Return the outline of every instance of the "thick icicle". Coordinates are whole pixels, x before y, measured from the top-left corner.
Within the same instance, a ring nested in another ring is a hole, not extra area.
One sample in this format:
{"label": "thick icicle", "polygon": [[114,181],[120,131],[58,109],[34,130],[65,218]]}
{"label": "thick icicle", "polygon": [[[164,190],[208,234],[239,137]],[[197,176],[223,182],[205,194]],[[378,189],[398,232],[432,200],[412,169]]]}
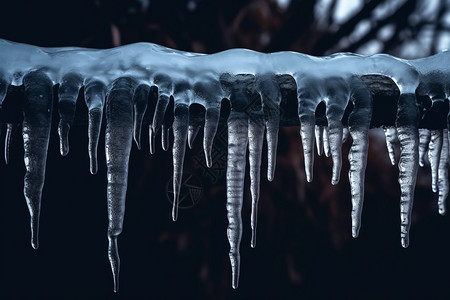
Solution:
{"label": "thick icicle", "polygon": [[0,73],[0,110],[2,109],[2,105],[7,93],[8,88],[9,84],[3,77],[3,74]]}
{"label": "thick icicle", "polygon": [[345,143],[349,136],[349,129],[348,127],[344,127],[343,130],[343,134],[342,143]]}
{"label": "thick icicle", "polygon": [[442,130],[431,130],[431,137],[429,145],[429,150],[428,152],[431,169],[432,181],[432,191],[437,193],[438,185],[438,176],[440,159],[442,146],[443,141]]}
{"label": "thick icicle", "polygon": [[88,132],[89,142],[88,149],[90,160],[90,170],[91,174],[96,174],[98,169],[97,154],[97,150],[101,127],[103,114],[103,109],[105,101],[105,92],[106,88],[104,84],[100,81],[93,80],[88,82],[85,86],[85,102],[87,106],[88,110],[89,121],[88,128]]}
{"label": "thick icicle", "polygon": [[45,178],[45,171],[49,139],[50,135],[53,101],[52,81],[42,72],[36,71],[28,74],[24,77],[25,97],[23,104],[23,126],[24,159],[26,171],[24,179],[24,194],[30,214],[31,220],[31,243],[33,248],[37,249],[39,245],[38,233],[42,191]]}
{"label": "thick icicle", "polygon": [[8,123],[7,126],[5,139],[4,154],[5,163],[8,164],[9,164],[9,156],[10,148],[11,136],[14,129],[14,125],[12,123]]}
{"label": "thick icicle", "polygon": [[178,216],[178,209],[180,192],[181,184],[182,184],[183,166],[188,132],[189,120],[189,106],[184,104],[180,104],[174,107],[174,111],[173,134],[174,134],[173,151],[173,190],[174,196],[173,200],[172,217],[173,221],[176,221]]}
{"label": "thick icicle", "polygon": [[323,154],[324,148],[324,137],[323,139],[324,131],[324,126],[315,125],[315,135],[317,151],[319,156],[320,156]]}
{"label": "thick icicle", "polygon": [[136,144],[139,150],[141,149],[141,132],[143,119],[148,105],[148,96],[150,88],[147,84],[140,84],[136,89],[133,97],[134,109],[134,117],[133,137]]}
{"label": "thick icicle", "polygon": [[352,99],[354,106],[348,120],[350,134],[352,138],[352,145],[348,157],[350,163],[349,176],[349,180],[351,188],[352,202],[352,211],[351,215],[352,223],[352,235],[354,238],[358,237],[361,225],[361,219],[364,197],[364,192],[365,172],[367,164],[368,145],[369,143],[368,135],[372,113],[372,101],[370,92],[364,84],[358,78],[352,78],[351,86],[353,93]]}
{"label": "thick icicle", "polygon": [[203,147],[205,156],[206,164],[208,168],[212,167],[212,161],[211,152],[215,135],[216,135],[220,114],[220,106],[218,107],[207,107],[205,113],[205,121],[204,130]]}
{"label": "thick icicle", "polygon": [[429,145],[431,137],[431,133],[429,129],[420,128],[419,131],[419,164],[422,168],[423,167],[425,163],[425,156],[428,150]]}
{"label": "thick icicle", "polygon": [[60,118],[58,128],[58,132],[60,139],[60,152],[62,156],[66,156],[69,151],[69,142],[68,137],[70,129],[73,123],[76,107],[76,102],[78,97],[79,91],[83,83],[82,79],[80,75],[75,73],[69,73],[64,76],[60,85],[59,90],[59,101],[58,105],[59,113]]}
{"label": "thick icicle", "polygon": [[264,123],[263,116],[259,116],[255,114],[249,116],[248,137],[249,158],[250,174],[250,181],[251,179],[250,187],[252,200],[251,215],[251,225],[252,231],[251,246],[253,249],[256,245],[256,231],[257,223],[258,205],[260,189],[260,182],[261,162],[262,150],[264,138],[264,130],[265,128]]}
{"label": "thick icicle", "polygon": [[386,144],[388,152],[389,157],[392,165],[396,165],[394,145],[398,138],[396,129],[393,127],[385,127],[384,130],[386,138]]}
{"label": "thick icicle", "polygon": [[248,140],[248,115],[244,112],[237,112],[232,109],[227,121],[228,129],[228,146],[227,169],[227,208],[228,226],[227,233],[230,246],[230,250],[229,254],[232,270],[232,286],[235,290],[238,286],[240,269],[240,251],[239,251],[242,234],[242,222],[241,213],[243,201],[243,195],[246,158],[246,152]]}
{"label": "thick icicle", "polygon": [[108,251],[108,255],[113,275],[114,283],[114,291],[118,292],[120,263],[117,242],[117,238],[122,231],[125,208],[125,203],[127,186],[129,157],[132,143],[133,127],[133,102],[134,82],[128,78],[119,78],[113,84],[108,96],[106,103],[106,127],[105,144],[108,182],[107,187],[108,215],[108,238],[109,242]]}
{"label": "thick icicle", "polygon": [[449,155],[448,150],[449,152],[448,137],[448,130],[444,128],[443,133],[443,140],[440,158],[439,164],[438,177],[438,207],[439,214],[444,215],[446,212],[446,201],[449,194],[449,180],[448,176],[449,160]]}
{"label": "thick icicle", "polygon": [[401,153],[399,164],[399,176],[398,180],[400,185],[401,193],[400,205],[401,225],[401,243],[404,248],[408,247],[409,243],[409,232],[411,223],[411,216],[414,198],[414,192],[419,162],[419,134],[418,130],[419,112],[414,94],[401,94],[398,102],[398,106],[396,122],[398,137],[400,143]]}

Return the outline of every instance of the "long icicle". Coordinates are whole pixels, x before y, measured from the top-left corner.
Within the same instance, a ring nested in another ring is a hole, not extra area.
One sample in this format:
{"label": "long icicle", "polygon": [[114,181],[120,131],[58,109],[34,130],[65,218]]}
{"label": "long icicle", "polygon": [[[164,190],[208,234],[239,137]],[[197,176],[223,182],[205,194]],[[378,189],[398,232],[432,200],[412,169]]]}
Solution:
{"label": "long icicle", "polygon": [[120,261],[118,250],[117,239],[122,231],[125,208],[128,174],[128,166],[130,153],[132,144],[133,128],[133,103],[132,99],[134,90],[134,82],[128,78],[119,78],[114,82],[107,99],[106,106],[106,126],[105,145],[108,183],[107,187],[108,217],[109,222],[108,227],[108,255],[111,266],[114,282],[114,292],[118,292],[119,282]]}
{"label": "long icicle", "polygon": [[147,84],[140,84],[136,89],[133,98],[134,108],[134,112],[133,125],[134,123],[133,132],[133,137],[136,144],[139,150],[141,149],[141,132],[143,120],[148,104],[148,96],[150,88]]}
{"label": "long icicle", "polygon": [[419,131],[419,164],[422,168],[425,164],[425,156],[428,150],[429,145],[431,137],[431,133],[429,129],[420,128]]}
{"label": "long icicle", "polygon": [[438,208],[439,214],[444,215],[446,212],[446,201],[449,194],[449,178],[448,176],[449,160],[448,129],[443,129],[443,141],[440,158],[439,164],[438,175]]}
{"label": "long icicle", "polygon": [[402,247],[407,248],[409,245],[409,234],[411,223],[411,219],[414,197],[414,192],[419,162],[419,134],[418,130],[419,112],[415,95],[413,94],[401,94],[398,102],[398,106],[396,122],[398,137],[401,149],[401,154],[399,162],[399,176],[398,180],[400,185],[401,193],[400,205],[401,227],[401,241]]}
{"label": "long icicle", "polygon": [[174,111],[173,134],[174,134],[173,151],[173,191],[174,195],[172,213],[172,217],[173,221],[176,221],[178,217],[178,210],[180,191],[181,186],[182,182],[183,168],[184,159],[186,148],[186,144],[188,132],[189,116],[189,109],[188,105],[182,104],[175,106]]}
{"label": "long icicle", "polygon": [[89,118],[88,123],[88,132],[89,142],[88,149],[90,161],[90,170],[91,174],[96,174],[98,169],[97,152],[98,144],[100,133],[102,121],[105,98],[106,87],[103,82],[94,80],[88,82],[85,86],[85,102],[88,108],[88,114]]}
{"label": "long icicle", "polygon": [[251,247],[255,249],[256,243],[256,231],[257,223],[258,205],[260,190],[261,159],[264,137],[264,129],[265,129],[263,117],[256,115],[249,116],[248,137],[249,158],[250,176],[250,187],[252,200],[251,213],[251,228],[252,230]]}
{"label": "long icicle", "polygon": [[438,188],[438,177],[439,167],[441,152],[443,141],[442,130],[431,130],[431,136],[429,144],[429,150],[428,152],[431,169],[432,183],[432,191],[436,193]]}
{"label": "long icicle", "polygon": [[60,139],[60,154],[65,157],[69,152],[69,139],[68,141],[69,132],[74,120],[76,108],[76,102],[78,97],[79,91],[83,83],[82,78],[79,74],[71,73],[64,75],[58,91],[59,95],[58,107],[60,119],[58,126],[58,132]]}
{"label": "long icicle", "polygon": [[31,231],[31,244],[34,249],[39,248],[39,222],[42,191],[45,178],[45,171],[51,126],[53,100],[52,81],[42,72],[36,71],[30,73],[24,77],[25,97],[23,104],[23,127],[24,159],[26,171],[24,179],[24,194],[28,207],[30,215]]}
{"label": "long icicle", "polygon": [[350,134],[352,138],[352,145],[348,157],[350,163],[349,176],[349,180],[351,188],[352,202],[352,211],[351,215],[352,223],[352,235],[354,238],[358,237],[361,226],[361,220],[364,198],[364,192],[365,172],[367,164],[368,147],[369,141],[368,135],[372,113],[372,100],[370,92],[364,84],[359,78],[352,78],[351,86],[352,88],[352,99],[354,106],[348,120]]}
{"label": "long icicle", "polygon": [[229,256],[232,270],[232,286],[235,290],[238,286],[240,270],[240,251],[239,251],[242,234],[242,220],[241,213],[243,201],[243,195],[246,159],[246,152],[248,140],[248,117],[246,113],[242,112],[237,112],[232,109],[227,121],[228,129],[228,146],[227,169],[226,175],[227,183],[227,209],[228,225],[227,234],[230,246]]}

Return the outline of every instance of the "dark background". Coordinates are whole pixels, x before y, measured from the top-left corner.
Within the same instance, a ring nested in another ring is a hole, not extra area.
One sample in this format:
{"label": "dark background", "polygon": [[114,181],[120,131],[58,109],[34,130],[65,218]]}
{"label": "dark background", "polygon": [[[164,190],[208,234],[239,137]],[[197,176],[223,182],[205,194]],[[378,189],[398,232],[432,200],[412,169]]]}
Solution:
{"label": "dark background", "polygon": [[[381,131],[375,129],[371,135],[362,228],[359,239],[351,239],[350,211],[350,192],[347,175],[349,165],[345,160],[340,185],[331,186],[331,159],[316,157],[314,183],[306,184],[298,127],[280,129],[276,176],[271,184],[265,179],[266,159],[263,164],[257,247],[250,249],[250,199],[247,174],[243,210],[244,232],[241,247],[241,276],[239,288],[232,291],[226,232],[225,187],[226,128],[220,128],[215,141],[214,166],[209,173],[204,167],[200,132],[193,150],[186,152],[185,172],[193,175],[202,191],[198,204],[180,211],[178,222],[171,221],[167,186],[171,178],[171,151],[163,152],[158,143],[156,155],[148,154],[147,129],[143,133],[143,150],[132,149],[124,230],[119,239],[121,266],[119,293],[114,294],[107,253],[106,177],[103,135],[99,146],[99,174],[89,175],[87,148],[87,126],[79,125],[72,128],[70,136],[70,154],[66,157],[60,157],[56,126],[52,131],[42,203],[40,247],[36,252],[30,247],[29,216],[22,192],[24,171],[21,131],[19,127],[13,134],[10,165],[0,164],[0,298],[57,299],[137,299],[182,298],[247,299],[259,298],[348,299],[392,298],[425,299],[450,299],[450,217],[437,215],[437,196],[431,192],[429,165],[420,169],[417,182],[410,248],[401,249],[400,237],[398,169],[390,165]],[[360,4],[350,10],[340,9],[341,1],[287,1],[286,8],[275,1],[48,1],[19,1],[2,3],[0,11],[0,38],[43,46],[74,46],[105,48],[141,41],[153,42],[182,50],[210,53],[236,47],[244,47],[262,51],[293,50],[315,55],[323,55],[339,51],[351,51],[366,54],[384,52],[407,58],[423,57],[449,47],[450,1],[344,1]],[[350,144],[347,140],[342,153],[347,157]],[[59,119],[54,110],[54,124]]]}

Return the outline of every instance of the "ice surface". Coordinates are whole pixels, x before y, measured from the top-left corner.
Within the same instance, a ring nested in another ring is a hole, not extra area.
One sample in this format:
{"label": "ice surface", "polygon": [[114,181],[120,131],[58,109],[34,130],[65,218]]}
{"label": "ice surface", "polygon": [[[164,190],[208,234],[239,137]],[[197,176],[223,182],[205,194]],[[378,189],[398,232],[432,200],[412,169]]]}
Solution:
{"label": "ice surface", "polygon": [[[240,261],[239,251],[243,228],[241,213],[243,202],[246,157],[248,144],[250,173],[252,248],[256,245],[257,212],[260,192],[262,149],[265,134],[267,142],[267,180],[274,179],[280,117],[281,90],[276,75],[291,75],[297,85],[298,113],[307,182],[313,181],[314,147],[315,142],[318,154],[332,158],[331,184],[338,184],[342,166],[342,144],[350,135],[352,142],[349,157],[350,166],[349,175],[352,203],[352,236],[357,237],[360,229],[364,195],[364,183],[368,146],[368,133],[372,112],[372,99],[369,91],[361,80],[361,75],[383,75],[393,80],[400,91],[396,123],[394,127],[385,128],[387,146],[391,163],[396,164],[394,146],[399,139],[401,150],[399,168],[401,228],[402,247],[408,247],[412,206],[418,165],[423,166],[427,150],[432,170],[432,188],[439,193],[438,207],[441,214],[445,214],[445,201],[449,192],[448,174],[449,154],[448,130],[418,129],[419,114],[415,93],[430,97],[433,104],[442,103],[449,95],[449,69],[448,64],[450,52],[443,52],[432,57],[411,61],[406,61],[382,54],[367,57],[348,53],[340,53],[327,57],[316,57],[294,52],[281,52],[266,54],[244,49],[234,49],[208,55],[179,51],[148,43],[132,44],[112,49],[100,50],[71,47],[63,48],[44,48],[0,40],[0,108],[9,84],[25,86],[23,133],[25,166],[24,193],[31,214],[32,246],[37,249],[40,206],[52,113],[52,86],[59,83],[59,121],[60,153],[67,156],[69,150],[69,132],[74,120],[76,103],[80,89],[84,86],[84,98],[88,109],[90,170],[93,175],[98,171],[97,151],[106,97],[106,142],[109,258],[114,278],[114,290],[117,291],[120,265],[117,239],[122,230],[125,206],[129,157],[133,138],[140,150],[141,144],[141,127],[147,110],[150,87],[157,87],[158,97],[149,133],[150,152],[155,153],[155,137],[161,132],[162,149],[169,150],[169,129],[173,128],[173,186],[174,196],[172,218],[177,220],[179,197],[186,143],[191,147],[201,125],[189,121],[189,108],[191,104],[199,104],[205,108],[203,146],[207,167],[213,166],[211,152],[219,121],[222,98],[230,100],[231,110],[228,120],[227,201],[229,253],[232,269],[232,287],[238,288]],[[316,124],[315,113],[320,102],[325,103],[327,126]],[[350,100],[354,107],[348,118],[348,130],[342,123],[345,110]],[[4,159],[8,160],[9,147],[12,125],[8,123]]]}

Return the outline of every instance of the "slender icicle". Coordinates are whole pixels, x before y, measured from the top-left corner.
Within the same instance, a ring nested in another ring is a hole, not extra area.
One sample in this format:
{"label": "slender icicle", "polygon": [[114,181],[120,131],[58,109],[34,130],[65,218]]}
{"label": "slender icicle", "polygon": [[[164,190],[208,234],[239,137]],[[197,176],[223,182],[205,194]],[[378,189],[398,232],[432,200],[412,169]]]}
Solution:
{"label": "slender icicle", "polygon": [[264,123],[262,116],[253,115],[249,117],[248,136],[249,159],[250,173],[250,181],[251,179],[250,187],[252,199],[251,218],[251,225],[252,231],[251,246],[253,249],[256,245],[256,233],[257,221],[258,205],[260,189],[261,160],[264,137],[264,132],[265,128]]}
{"label": "slender icicle", "polygon": [[108,255],[111,266],[114,282],[114,292],[118,292],[119,282],[119,278],[120,262],[117,243],[117,238],[122,231],[125,208],[125,204],[128,175],[128,163],[132,144],[133,126],[133,103],[132,99],[134,90],[134,83],[131,79],[125,78],[119,78],[113,84],[108,96],[106,103],[106,125],[105,144],[108,182],[107,189],[108,215],[108,239],[109,243],[108,250]]}
{"label": "slender icicle", "polygon": [[103,114],[103,110],[105,99],[105,94],[106,86],[101,82],[96,80],[88,82],[85,86],[85,102],[87,106],[88,110],[89,123],[88,126],[88,132],[89,142],[88,149],[90,160],[90,170],[91,174],[96,174],[98,169],[97,150],[101,127]]}
{"label": "slender icicle", "polygon": [[155,133],[151,124],[149,127],[149,150],[151,154],[154,154],[155,150]]}
{"label": "slender icicle", "polygon": [[439,214],[444,215],[446,212],[446,201],[449,194],[449,180],[448,176],[449,160],[449,155],[448,150],[449,152],[448,137],[448,130],[444,128],[443,133],[443,141],[440,158],[439,164],[438,177],[438,190],[439,194],[438,203],[438,208]]}
{"label": "slender icicle", "polygon": [[214,138],[216,134],[219,121],[220,113],[220,107],[207,107],[205,113],[205,121],[204,130],[203,147],[205,156],[206,164],[208,168],[212,167],[212,161],[211,152]]}
{"label": "slender icicle", "polygon": [[45,171],[49,139],[50,135],[53,101],[52,81],[42,72],[37,71],[27,74],[23,79],[25,90],[25,99],[23,103],[23,116],[24,116],[22,128],[24,148],[24,159],[26,171],[24,179],[24,194],[30,214],[31,220],[31,244],[34,249],[39,248],[39,239],[38,237],[42,190],[45,178]]}
{"label": "slender icicle", "polygon": [[352,145],[348,157],[350,163],[349,176],[349,180],[351,188],[352,202],[352,211],[351,215],[352,223],[352,235],[354,238],[358,237],[361,225],[361,220],[364,198],[364,192],[365,172],[367,164],[368,147],[369,141],[368,135],[372,113],[372,101],[370,92],[364,84],[359,78],[352,78],[351,85],[353,94],[352,99],[354,108],[348,118],[349,130],[352,140]]}
{"label": "slender icicle", "polygon": [[169,132],[170,126],[165,125],[167,124],[162,124],[161,129],[161,142],[162,148],[165,152],[166,151],[169,149]]}
{"label": "slender icicle", "polygon": [[178,209],[180,192],[181,184],[182,184],[183,166],[188,132],[189,116],[189,109],[188,105],[182,104],[175,106],[174,111],[173,134],[174,134],[173,151],[173,190],[174,196],[173,200],[172,217],[173,221],[176,221],[178,216]]}
{"label": "slender icicle", "polygon": [[330,145],[329,140],[329,130],[327,126],[324,126],[323,135],[323,141],[324,153],[326,157],[330,157],[331,155]]}
{"label": "slender icicle", "polygon": [[11,140],[11,136],[14,129],[14,125],[12,123],[8,123],[7,126],[6,134],[5,139],[4,154],[5,162],[8,166],[9,162],[10,144]]}
{"label": "slender icicle", "polygon": [[419,164],[422,168],[423,167],[425,163],[425,156],[427,152],[431,137],[431,133],[429,129],[419,129]]}
{"label": "slender icicle", "polygon": [[68,138],[69,132],[74,120],[76,107],[76,102],[78,97],[79,91],[83,83],[82,79],[80,75],[75,73],[69,73],[64,76],[60,85],[59,90],[59,101],[58,105],[59,113],[60,118],[58,128],[58,132],[60,139],[60,154],[65,157],[69,151],[69,142]]}
{"label": "slender icicle", "polygon": [[442,130],[431,130],[431,137],[429,145],[429,152],[428,150],[430,164],[431,168],[432,182],[432,191],[437,193],[438,185],[438,176],[440,159],[442,146],[443,141]]}
{"label": "slender icicle", "polygon": [[409,243],[409,235],[411,216],[413,206],[415,185],[419,163],[419,134],[418,130],[419,112],[414,94],[403,94],[399,97],[396,123],[398,136],[400,142],[401,152],[399,163],[399,176],[398,180],[400,185],[401,193],[400,207],[401,223],[401,243],[404,248],[408,247]]}
{"label": "slender icicle", "polygon": [[141,149],[141,132],[143,119],[148,105],[148,96],[150,88],[147,84],[140,84],[136,89],[133,98],[134,108],[134,112],[133,125],[134,123],[133,132],[133,137],[136,144],[139,150]]}
{"label": "slender icicle", "polygon": [[242,234],[242,222],[241,213],[243,201],[243,195],[246,159],[246,152],[248,140],[248,117],[246,113],[242,112],[237,112],[232,109],[227,121],[228,129],[228,140],[227,177],[227,209],[228,225],[227,234],[230,246],[230,250],[229,254],[232,271],[232,286],[235,290],[238,286],[240,270],[240,251],[239,251]]}
{"label": "slender icicle", "polygon": [[279,125],[280,119],[279,114],[279,110],[276,111],[270,119],[266,121],[266,133],[268,162],[268,166],[267,175],[268,181],[273,181],[276,165],[276,160],[278,140]]}
{"label": "slender icicle", "polygon": [[328,124],[332,123],[331,128],[329,125],[329,137],[330,149],[333,162],[332,177],[332,184],[335,185],[339,182],[340,178],[340,174],[342,167],[342,143],[343,127],[341,121],[337,121],[334,125],[330,120]]}
{"label": "slender icicle", "polygon": [[0,110],[2,109],[2,105],[7,93],[8,88],[9,84],[3,77],[3,74],[0,73]]}
{"label": "slender icicle", "polygon": [[189,125],[188,134],[188,144],[190,149],[192,149],[193,145],[193,143],[201,127],[202,126]]}
{"label": "slender icicle", "polygon": [[394,165],[396,164],[395,155],[394,145],[398,138],[396,129],[392,127],[385,127],[384,130],[386,138],[386,144],[390,160],[392,165]]}
{"label": "slender icicle", "polygon": [[167,94],[160,93],[157,102],[154,114],[152,126],[152,130],[155,135],[157,134],[160,128],[163,123],[166,110],[169,103],[170,98]]}
{"label": "slender icicle", "polygon": [[324,141],[323,137],[324,133],[324,126],[320,126],[316,125],[315,128],[315,132],[316,146],[319,157],[320,156],[323,154],[324,148]]}

